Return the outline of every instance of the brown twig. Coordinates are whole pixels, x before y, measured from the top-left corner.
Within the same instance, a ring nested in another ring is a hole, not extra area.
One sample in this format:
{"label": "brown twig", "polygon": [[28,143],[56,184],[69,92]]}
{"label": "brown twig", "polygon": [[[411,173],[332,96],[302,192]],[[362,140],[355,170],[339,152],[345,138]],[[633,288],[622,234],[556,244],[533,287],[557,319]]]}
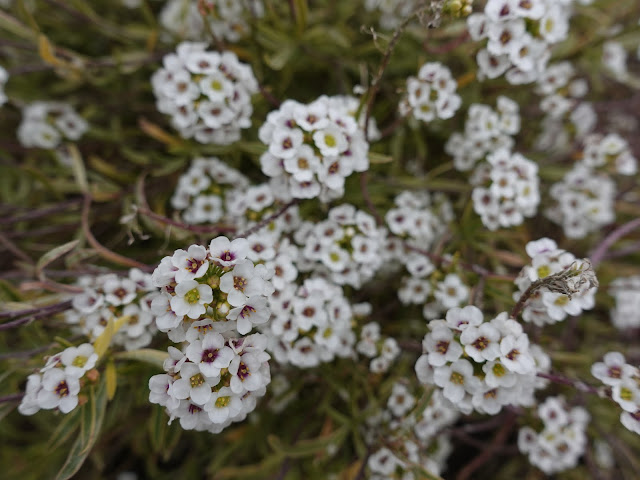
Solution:
{"label": "brown twig", "polygon": [[550,373],[538,372],[537,376],[541,378],[547,379],[555,383],[566,385],[570,386],[581,392],[592,394],[602,397],[607,397],[606,388],[598,388],[587,384],[579,380],[575,380],[561,375],[557,373]]}
{"label": "brown twig", "polygon": [[45,307],[8,312],[0,312],[0,317],[9,318],[9,319],[19,317],[15,320],[0,324],[0,331],[18,327],[37,319],[47,317],[67,310],[71,308],[72,304],[71,300],[67,300],[59,303],[50,305]]}
{"label": "brown twig", "polygon": [[600,263],[611,246],[621,238],[634,230],[640,227],[640,217],[639,217],[622,225],[610,233],[594,250],[590,256],[591,262],[595,268]]}
{"label": "brown twig", "polygon": [[300,199],[294,199],[289,202],[283,205],[279,210],[265,218],[260,221],[246,231],[240,233],[236,235],[236,238],[245,238],[254,233],[255,233],[282,215],[291,207],[300,203]]}
{"label": "brown twig", "polygon": [[466,480],[473,477],[474,473],[487,462],[491,459],[491,458],[500,448],[504,444],[515,424],[516,416],[513,412],[508,412],[502,426],[495,436],[490,445],[485,447],[485,449],[461,470],[456,477],[457,480]]}
{"label": "brown twig", "polygon": [[20,401],[24,396],[26,394],[22,393],[16,393],[7,395],[3,396],[0,396],[0,403],[7,403]]}
{"label": "brown twig", "polygon": [[98,242],[91,232],[89,221],[89,212],[91,204],[91,195],[85,194],[81,218],[82,228],[85,236],[90,245],[97,251],[100,256],[113,262],[118,264],[141,269],[142,270],[150,273],[153,269],[147,265],[119,254],[110,250]]}
{"label": "brown twig", "polygon": [[140,205],[136,207],[136,212],[140,214],[148,217],[160,223],[173,226],[197,234],[208,234],[228,232],[230,233],[236,230],[235,226],[225,225],[192,225],[177,221],[153,212],[150,208],[145,193],[145,181],[146,175],[142,174],[138,180],[136,187],[136,191]]}

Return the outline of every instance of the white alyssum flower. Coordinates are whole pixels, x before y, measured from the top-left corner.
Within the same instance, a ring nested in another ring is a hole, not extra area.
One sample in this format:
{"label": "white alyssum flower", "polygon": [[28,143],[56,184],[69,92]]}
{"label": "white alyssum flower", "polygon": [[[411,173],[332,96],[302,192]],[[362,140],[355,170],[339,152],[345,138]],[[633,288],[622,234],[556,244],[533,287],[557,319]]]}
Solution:
{"label": "white alyssum flower", "polygon": [[564,397],[548,397],[538,408],[538,415],[543,423],[543,428],[539,433],[529,427],[524,427],[520,429],[518,437],[518,446],[521,452],[528,455],[529,462],[542,470],[545,474],[550,475],[561,472],[576,466],[580,457],[584,452],[587,442],[586,429],[590,419],[589,414],[581,407],[568,408]]}
{"label": "white alyssum flower", "polygon": [[172,124],[184,138],[194,138],[201,143],[228,144],[237,141],[240,137],[240,130],[250,126],[252,110],[251,95],[258,91],[258,85],[250,67],[240,62],[235,54],[229,51],[221,53],[206,50],[206,45],[201,43],[184,42],[178,45],[176,52],[166,55],[163,60],[163,68],[155,72],[151,80],[154,93],[156,97],[158,110],[172,117]]}
{"label": "white alyssum flower", "polygon": [[408,77],[407,82],[407,94],[398,107],[405,116],[410,113],[417,119],[429,123],[437,118],[444,119],[450,119],[461,106],[461,99],[456,93],[457,85],[451,74],[450,70],[445,66],[436,62],[426,63],[420,68],[417,77]]}
{"label": "white alyssum flower", "polygon": [[282,199],[291,198],[308,198],[317,197],[325,201],[341,197],[344,192],[344,179],[354,172],[363,172],[369,168],[368,153],[368,143],[364,136],[364,131],[354,117],[358,101],[349,97],[332,97],[322,96],[312,103],[305,105],[292,100],[285,101],[278,110],[271,112],[259,131],[260,140],[268,146],[268,151],[262,155],[260,161],[263,173],[287,186],[286,190],[276,192]]}
{"label": "white alyssum flower", "polygon": [[35,102],[24,107],[22,121],[18,128],[17,135],[21,144],[28,148],[34,148],[52,149],[57,147],[62,140],[77,141],[88,129],[88,124],[69,104],[57,102]]}

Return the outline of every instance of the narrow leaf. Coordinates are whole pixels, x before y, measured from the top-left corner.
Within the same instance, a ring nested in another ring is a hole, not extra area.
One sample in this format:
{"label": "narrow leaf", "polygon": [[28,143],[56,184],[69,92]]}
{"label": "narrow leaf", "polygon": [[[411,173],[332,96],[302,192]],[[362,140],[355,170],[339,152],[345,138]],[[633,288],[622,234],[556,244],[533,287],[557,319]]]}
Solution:
{"label": "narrow leaf", "polygon": [[57,480],[66,480],[72,477],[78,472],[85,461],[96,441],[103,423],[104,415],[106,409],[107,397],[106,387],[104,381],[97,388],[91,387],[89,397],[89,401],[82,407],[81,416],[81,427],[79,435],[72,447],[64,464],[55,478]]}
{"label": "narrow leaf", "polygon": [[108,321],[106,326],[104,330],[96,340],[95,339],[94,345],[95,353],[99,356],[97,357],[102,357],[107,350],[110,344],[112,338],[115,332],[113,317]]}
{"label": "narrow leaf", "polygon": [[132,360],[147,363],[162,368],[164,361],[169,357],[168,352],[151,349],[138,349],[140,350],[126,351],[115,353],[113,358],[120,360]]}
{"label": "narrow leaf", "polygon": [[105,377],[107,394],[107,398],[109,401],[112,400],[115,394],[117,386],[117,374],[115,365],[113,361],[108,361],[105,372]]}
{"label": "narrow leaf", "polygon": [[68,149],[71,159],[71,165],[74,176],[79,187],[81,192],[85,193],[89,193],[89,187],[86,174],[86,170],[80,153],[78,149],[75,145],[69,143]]}
{"label": "narrow leaf", "polygon": [[78,244],[80,240],[74,240],[54,248],[43,255],[38,261],[36,265],[36,269],[39,274],[48,264],[63,256],[73,250]]}

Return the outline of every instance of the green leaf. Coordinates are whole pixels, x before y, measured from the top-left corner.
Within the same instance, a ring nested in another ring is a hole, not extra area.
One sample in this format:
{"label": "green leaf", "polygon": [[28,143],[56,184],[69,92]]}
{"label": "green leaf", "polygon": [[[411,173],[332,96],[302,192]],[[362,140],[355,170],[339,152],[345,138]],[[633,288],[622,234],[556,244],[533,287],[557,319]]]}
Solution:
{"label": "green leaf", "polygon": [[108,361],[105,372],[105,376],[107,395],[108,401],[112,400],[115,394],[117,386],[117,374],[115,365],[113,361]]}
{"label": "green leaf", "polygon": [[43,255],[38,261],[36,265],[36,271],[39,273],[49,264],[55,260],[63,256],[73,250],[78,244],[80,240],[74,240],[54,248]]}
{"label": "green leaf", "polygon": [[89,193],[89,187],[87,179],[86,170],[83,162],[82,157],[77,147],[73,144],[69,144],[67,147],[71,158],[71,165],[74,176],[79,187],[81,192],[85,193]]}
{"label": "green leaf", "polygon": [[342,427],[328,435],[313,439],[299,441],[295,444],[290,446],[283,445],[279,438],[274,435],[267,435],[267,443],[273,448],[276,453],[289,457],[296,458],[310,456],[320,452],[324,452],[331,445],[336,443],[338,447],[343,442],[349,430],[347,427]]}
{"label": "green leaf", "polygon": [[96,441],[101,429],[107,402],[107,395],[105,382],[102,382],[97,388],[93,387],[90,388],[89,401],[82,407],[81,416],[81,426],[79,435],[69,453],[67,459],[55,478],[57,480],[67,480],[77,473],[85,461]]}
{"label": "green leaf", "polygon": [[164,362],[169,356],[168,352],[151,349],[138,349],[140,350],[125,351],[114,354],[114,358],[118,360],[132,360],[147,363],[162,368]]}

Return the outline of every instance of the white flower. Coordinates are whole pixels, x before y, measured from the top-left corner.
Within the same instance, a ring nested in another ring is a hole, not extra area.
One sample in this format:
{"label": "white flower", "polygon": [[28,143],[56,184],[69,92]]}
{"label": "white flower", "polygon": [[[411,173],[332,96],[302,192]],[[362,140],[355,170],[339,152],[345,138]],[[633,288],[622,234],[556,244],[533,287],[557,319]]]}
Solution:
{"label": "white flower", "polygon": [[489,323],[484,323],[478,327],[472,326],[465,328],[460,337],[460,341],[464,346],[465,353],[471,357],[476,362],[481,363],[486,360],[490,361],[494,360],[500,356],[500,332],[494,326]]}
{"label": "white flower", "polygon": [[175,281],[179,283],[185,280],[192,280],[201,277],[206,274],[209,264],[207,257],[208,253],[205,247],[198,245],[191,245],[187,251],[181,250],[176,250],[173,255],[171,260],[173,265],[178,269],[175,274]]}
{"label": "white flower", "polygon": [[265,288],[265,282],[258,273],[252,262],[248,260],[244,260],[234,266],[233,270],[224,274],[220,280],[220,290],[228,295],[227,300],[229,304],[235,307],[246,305],[248,298],[258,295],[262,295]]}
{"label": "white flower", "polygon": [[78,395],[80,388],[79,381],[77,377],[67,375],[62,369],[56,368],[45,371],[42,377],[41,388],[37,395],[37,402],[41,409],[50,409],[57,408],[63,413],[68,413],[76,407],[78,403]]}
{"label": "white flower", "polygon": [[220,376],[209,377],[204,375],[197,364],[186,362],[181,366],[179,379],[175,380],[172,387],[175,398],[182,400],[190,398],[192,402],[202,406],[206,404],[211,397],[212,392],[211,388],[217,385],[220,379]]}
{"label": "white flower", "polygon": [[233,308],[228,312],[227,319],[238,321],[237,322],[237,332],[243,335],[249,333],[254,325],[260,325],[266,323],[269,319],[270,311],[267,305],[267,298],[260,296],[255,296],[247,299],[245,305]]}
{"label": "white flower", "polygon": [[429,333],[425,337],[422,342],[423,350],[428,356],[428,361],[432,366],[437,367],[442,366],[449,362],[453,363],[461,357],[463,352],[463,348],[454,338],[453,331],[445,326],[435,328]]}
{"label": "white flower", "polygon": [[401,417],[407,413],[415,405],[416,401],[415,397],[411,394],[406,386],[400,383],[394,383],[391,394],[387,403],[387,408],[397,417]]}
{"label": "white flower", "polygon": [[247,240],[243,238],[238,238],[231,241],[226,237],[221,236],[212,240],[209,246],[210,255],[213,261],[224,267],[234,266],[245,259],[249,248],[249,245]]}
{"label": "white flower", "polygon": [[206,309],[205,306],[213,301],[213,292],[211,287],[206,284],[200,284],[194,280],[186,280],[177,284],[175,288],[175,296],[171,298],[170,305],[173,312],[179,316],[187,316],[195,320],[205,313]]}
{"label": "white flower", "polygon": [[232,392],[237,394],[241,394],[247,391],[253,391],[257,390],[265,384],[268,383],[261,373],[261,362],[252,353],[248,353],[241,356],[236,356],[232,361],[228,368],[229,373],[231,373],[230,387]]}
{"label": "white flower", "polygon": [[453,364],[435,368],[434,373],[434,380],[435,384],[442,388],[444,396],[454,404],[458,403],[462,400],[466,393],[474,394],[481,386],[480,380],[473,375],[473,367],[468,360],[460,359],[453,363]]}
{"label": "white flower", "polygon": [[200,340],[195,340],[187,346],[186,353],[186,357],[192,362],[197,365],[202,373],[208,377],[219,377],[221,368],[227,368],[234,357],[233,351],[227,346],[225,346],[225,340],[219,333],[209,332]]}
{"label": "white flower", "polygon": [[60,356],[60,360],[65,367],[65,374],[68,376],[78,378],[82,377],[84,373],[92,369],[95,365],[98,359],[98,355],[95,353],[94,348],[91,344],[86,343],[75,347],[69,347],[62,352]]}
{"label": "white flower", "polygon": [[471,326],[478,326],[483,323],[484,319],[481,310],[474,306],[470,305],[463,308],[452,308],[447,311],[446,318],[446,322],[449,327],[453,329],[462,331]]}
{"label": "white flower", "polygon": [[604,384],[612,386],[621,382],[623,378],[630,376],[635,373],[635,369],[630,365],[626,363],[624,356],[619,352],[608,352],[604,357],[602,362],[597,362],[592,365],[591,370],[592,375],[602,381]]}

